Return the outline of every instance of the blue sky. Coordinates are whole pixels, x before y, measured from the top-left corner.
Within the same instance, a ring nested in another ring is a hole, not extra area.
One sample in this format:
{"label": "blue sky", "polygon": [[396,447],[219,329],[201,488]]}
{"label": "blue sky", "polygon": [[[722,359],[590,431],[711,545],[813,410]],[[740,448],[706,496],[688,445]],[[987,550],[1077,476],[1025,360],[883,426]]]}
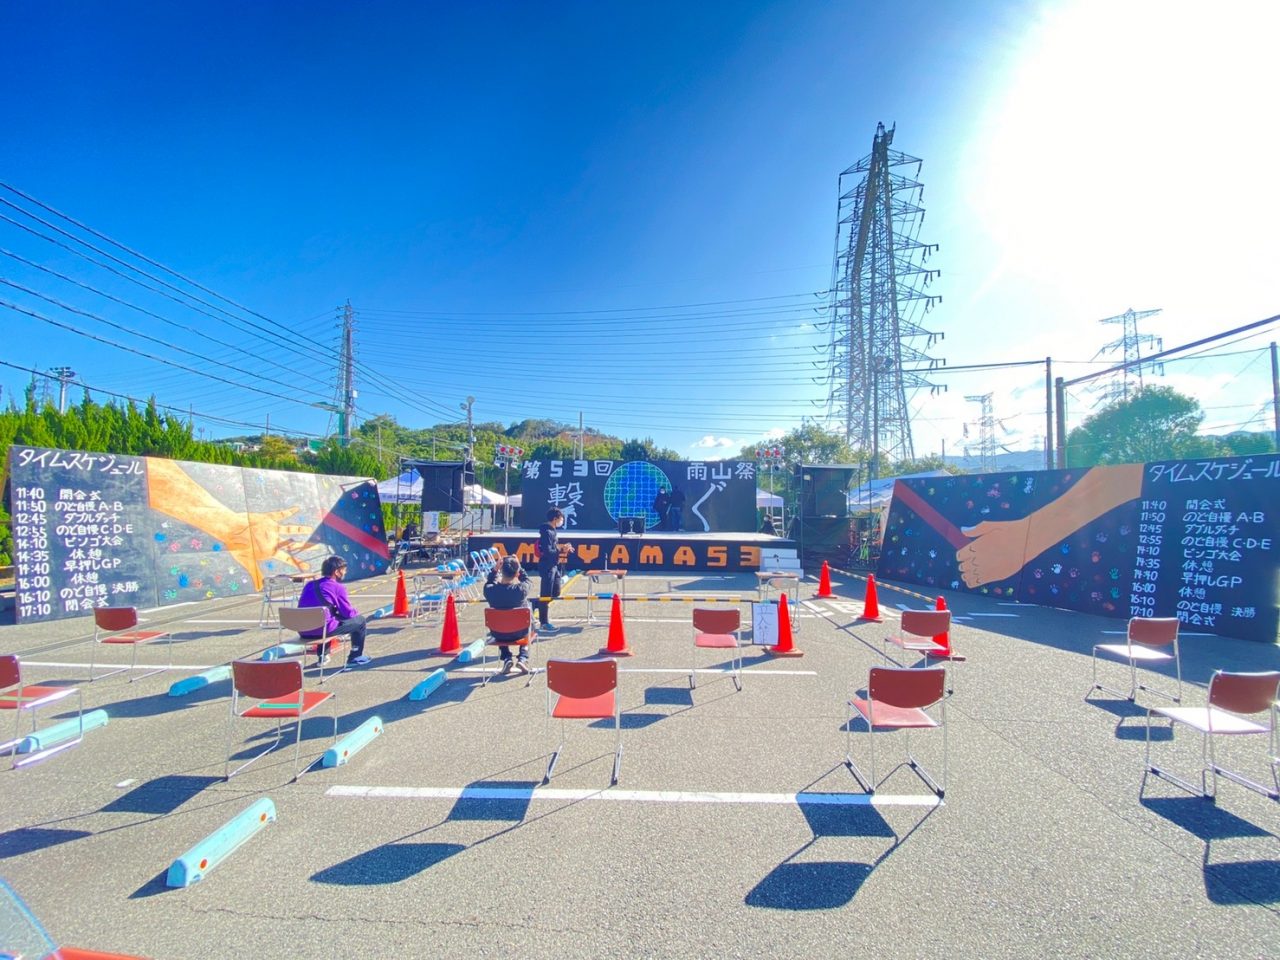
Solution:
{"label": "blue sky", "polygon": [[[1077,377],[1116,331],[1096,322],[1130,307],[1164,309],[1143,328],[1171,345],[1277,313],[1273,282],[1280,189],[1265,160],[1277,152],[1267,45],[1280,23],[1271,5],[1231,0],[1215,6],[1123,0],[831,3],[182,3],[49,4],[19,0],[0,9],[4,37],[0,180],[206,288],[204,292],[74,228],[6,189],[4,199],[174,284],[179,304],[46,241],[53,230],[2,204],[0,226],[0,311],[6,335],[0,377],[6,396],[29,379],[19,368],[73,367],[81,383],[190,410],[207,437],[281,428],[322,435],[333,423],[314,403],[334,400],[338,307],[349,300],[357,315],[359,415],[387,412],[413,427],[453,418],[469,394],[479,420],[562,419],[626,437],[649,437],[688,456],[725,455],[825,414],[823,292],[830,283],[837,175],[869,151],[877,121],[898,125],[895,146],[924,160],[924,240],[937,243],[942,304],[927,320],[947,338],[931,351],[953,365],[1054,356],[1058,374]],[[991,390],[1005,441],[1018,448],[1039,444],[1044,422],[1041,372],[946,376],[947,394],[914,399],[916,452],[956,451],[978,411],[964,396]],[[1257,359],[1272,330],[1225,357],[1169,366],[1169,383],[1200,394],[1215,424],[1268,428],[1269,368]],[[82,336],[84,332],[223,378],[214,381]]]}

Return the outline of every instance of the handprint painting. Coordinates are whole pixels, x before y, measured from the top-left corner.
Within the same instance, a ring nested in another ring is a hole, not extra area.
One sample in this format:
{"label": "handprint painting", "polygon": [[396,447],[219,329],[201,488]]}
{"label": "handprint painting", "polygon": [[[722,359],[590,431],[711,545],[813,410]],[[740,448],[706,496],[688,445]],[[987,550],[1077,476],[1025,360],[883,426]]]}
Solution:
{"label": "handprint painting", "polygon": [[156,516],[155,544],[159,604],[257,592],[268,575],[317,573],[325,556],[340,555],[348,560],[349,580],[384,572],[388,555],[376,485],[357,479],[278,471],[253,470],[146,457],[148,507]]}
{"label": "handprint painting", "polygon": [[1142,489],[1142,464],[1072,470],[972,475],[899,481],[895,486],[879,572],[881,577],[1029,602],[1114,615],[1126,615],[1138,544],[1136,512]]}

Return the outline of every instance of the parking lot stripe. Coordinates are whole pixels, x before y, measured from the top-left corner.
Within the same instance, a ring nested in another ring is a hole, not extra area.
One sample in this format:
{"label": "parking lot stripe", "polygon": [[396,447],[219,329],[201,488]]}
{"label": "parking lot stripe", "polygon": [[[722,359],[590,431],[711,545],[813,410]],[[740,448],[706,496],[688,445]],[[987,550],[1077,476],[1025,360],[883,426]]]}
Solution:
{"label": "parking lot stripe", "polygon": [[463,787],[395,787],[336,785],[326,790],[326,796],[356,798],[453,800],[465,799],[507,801],[536,800],[570,802],[590,801],[646,803],[863,806],[911,806],[932,807],[942,804],[935,795],[892,795],[856,793],[753,793],[698,791],[657,791],[606,789],[579,789],[469,786]]}

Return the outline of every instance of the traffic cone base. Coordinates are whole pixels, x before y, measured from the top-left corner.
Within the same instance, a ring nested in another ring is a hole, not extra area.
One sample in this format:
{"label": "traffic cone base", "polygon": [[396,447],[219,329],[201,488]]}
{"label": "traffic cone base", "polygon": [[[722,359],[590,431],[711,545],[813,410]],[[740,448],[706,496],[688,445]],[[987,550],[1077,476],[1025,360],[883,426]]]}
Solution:
{"label": "traffic cone base", "polygon": [[404,618],[409,616],[410,612],[407,594],[404,571],[402,569],[399,573],[391,617],[398,618]]}
{"label": "traffic cone base", "polygon": [[817,598],[829,598],[833,596],[830,580],[830,571],[829,562],[824,560],[821,568],[819,588],[815,596]]}
{"label": "traffic cone base", "polygon": [[863,621],[882,622],[882,618],[879,613],[877,588],[874,575],[868,575],[863,614],[858,619]]}
{"label": "traffic cone base", "polygon": [[624,657],[635,655],[627,644],[620,596],[615,593],[612,599],[610,620],[607,646],[599,651],[599,655],[605,656]]}
{"label": "traffic cone base", "polygon": [[444,655],[457,655],[461,650],[460,635],[455,604],[453,595],[449,594],[446,599],[445,614],[443,620],[443,624],[439,654]]}

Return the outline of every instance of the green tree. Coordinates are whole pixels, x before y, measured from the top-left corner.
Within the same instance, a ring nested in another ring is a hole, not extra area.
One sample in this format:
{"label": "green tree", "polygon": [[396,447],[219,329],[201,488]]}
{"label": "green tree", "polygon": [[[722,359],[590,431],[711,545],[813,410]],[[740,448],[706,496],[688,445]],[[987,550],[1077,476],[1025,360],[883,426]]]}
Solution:
{"label": "green tree", "polygon": [[1071,467],[1101,464],[1137,463],[1212,455],[1216,445],[1212,438],[1198,436],[1197,431],[1205,416],[1195,399],[1164,386],[1146,386],[1127,399],[1113,402],[1085,420],[1068,434],[1067,463]]}

